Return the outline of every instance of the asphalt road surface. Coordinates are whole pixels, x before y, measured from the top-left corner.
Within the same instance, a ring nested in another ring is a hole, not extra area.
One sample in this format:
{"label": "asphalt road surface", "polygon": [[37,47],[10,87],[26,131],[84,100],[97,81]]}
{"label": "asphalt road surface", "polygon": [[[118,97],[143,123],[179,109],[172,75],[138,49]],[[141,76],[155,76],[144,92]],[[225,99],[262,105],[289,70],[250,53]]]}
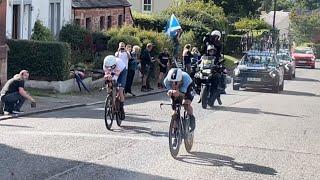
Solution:
{"label": "asphalt road surface", "polygon": [[220,179],[316,179],[320,177],[320,69],[297,69],[297,76],[295,80],[285,82],[285,91],[279,94],[275,94],[265,90],[252,90],[232,91],[229,87],[228,95],[222,96],[223,106],[205,110],[197,103],[197,96],[193,104],[197,121],[197,125],[195,133],[195,142],[191,154],[188,154],[182,145],[178,159],[173,159],[170,154],[168,144],[168,129],[171,112],[169,107],[159,108],[160,102],[170,102],[165,94],[161,94],[128,100],[126,108],[127,118],[120,129],[115,123],[111,132],[105,128],[103,117],[103,105],[92,106],[70,109],[0,122],[0,179]]}

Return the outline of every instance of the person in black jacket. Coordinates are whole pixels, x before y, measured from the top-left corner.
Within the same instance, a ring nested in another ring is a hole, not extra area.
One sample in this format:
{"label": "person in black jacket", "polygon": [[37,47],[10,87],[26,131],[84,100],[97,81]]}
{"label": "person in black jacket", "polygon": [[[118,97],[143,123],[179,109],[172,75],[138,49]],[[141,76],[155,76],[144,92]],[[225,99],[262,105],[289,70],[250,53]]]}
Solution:
{"label": "person in black jacket", "polygon": [[205,43],[206,51],[209,45],[213,45],[215,48],[217,52],[217,59],[220,59],[222,51],[221,34],[221,32],[217,30],[215,30],[210,33],[209,33],[204,37],[203,42]]}
{"label": "person in black jacket", "polygon": [[142,85],[141,90],[142,92],[146,92],[154,89],[150,87],[149,80],[151,74],[150,73],[151,69],[153,65],[154,58],[152,57],[151,56],[150,52],[152,51],[153,45],[150,43],[148,43],[145,50],[141,52],[141,67],[140,71],[142,75]]}
{"label": "person in black jacket", "polygon": [[0,95],[0,104],[4,103],[4,109],[5,113],[11,114],[12,113],[17,114],[22,113],[21,108],[25,101],[25,100],[29,100],[34,104],[37,102],[25,91],[24,86],[25,82],[29,77],[29,72],[26,70],[22,70],[19,74],[15,75],[12,79],[8,80],[2,89]]}

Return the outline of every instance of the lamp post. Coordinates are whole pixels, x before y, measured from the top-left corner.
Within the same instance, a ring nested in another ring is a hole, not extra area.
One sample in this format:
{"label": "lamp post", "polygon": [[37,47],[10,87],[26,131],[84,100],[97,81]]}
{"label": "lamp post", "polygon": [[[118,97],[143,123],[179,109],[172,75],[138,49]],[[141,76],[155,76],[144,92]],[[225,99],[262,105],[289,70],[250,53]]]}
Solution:
{"label": "lamp post", "polygon": [[275,25],[276,15],[277,4],[277,0],[274,0],[274,10],[273,23],[273,29],[275,29]]}

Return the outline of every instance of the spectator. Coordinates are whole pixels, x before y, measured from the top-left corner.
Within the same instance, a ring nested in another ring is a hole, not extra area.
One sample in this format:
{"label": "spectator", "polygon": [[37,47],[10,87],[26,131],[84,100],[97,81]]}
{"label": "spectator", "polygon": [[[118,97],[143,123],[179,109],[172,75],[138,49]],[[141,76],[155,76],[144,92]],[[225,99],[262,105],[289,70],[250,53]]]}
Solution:
{"label": "spectator", "polygon": [[172,38],[173,46],[174,46],[173,55],[175,59],[178,59],[179,52],[180,46],[180,38],[182,33],[182,29],[178,29],[175,34]]}
{"label": "spectator", "polygon": [[198,60],[196,61],[200,60],[201,56],[201,54],[198,49],[197,47],[193,47],[192,50],[192,52],[191,52],[194,59]]}
{"label": "spectator", "polygon": [[127,51],[125,47],[125,43],[124,42],[120,42],[119,45],[118,51],[115,54],[115,56],[122,60],[125,65],[126,65],[126,69],[128,69],[128,63],[130,58],[131,60],[130,52]]}
{"label": "spectator", "polygon": [[184,50],[182,55],[183,57],[183,61],[185,69],[185,70],[189,75],[191,71],[191,61],[192,55],[190,49],[191,51],[191,46],[192,45],[188,44],[184,46]]}
{"label": "spectator", "polygon": [[134,46],[132,49],[131,45],[128,45],[127,44],[126,49],[130,54],[131,58],[129,59],[128,70],[127,81],[125,89],[125,93],[128,93],[132,95],[132,96],[136,96],[135,95],[132,91],[131,86],[132,88],[133,81],[138,64],[138,55],[140,50],[139,46]]}
{"label": "spectator", "polygon": [[29,72],[26,70],[22,70],[19,74],[15,75],[12,79],[8,80],[1,91],[0,98],[1,102],[4,103],[4,110],[6,114],[13,114],[11,113],[17,114],[22,113],[21,108],[26,99],[31,101],[34,105],[36,101],[25,91],[24,86],[25,82],[29,77]]}
{"label": "spectator", "polygon": [[170,59],[169,55],[168,50],[167,48],[164,48],[162,53],[159,56],[158,62],[159,64],[160,74],[159,72],[158,87],[159,89],[163,89],[164,87],[162,81],[163,83],[163,79],[167,72],[168,69],[168,65],[169,67],[171,63],[169,61],[169,57]]}
{"label": "spectator", "polygon": [[150,70],[152,66],[152,62],[153,60],[150,53],[152,51],[153,47],[154,46],[150,43],[148,43],[145,50],[141,53],[141,66],[140,70],[142,75],[142,86],[141,90],[142,92],[146,92],[152,90],[154,89],[152,87],[151,89],[149,82],[150,74]]}

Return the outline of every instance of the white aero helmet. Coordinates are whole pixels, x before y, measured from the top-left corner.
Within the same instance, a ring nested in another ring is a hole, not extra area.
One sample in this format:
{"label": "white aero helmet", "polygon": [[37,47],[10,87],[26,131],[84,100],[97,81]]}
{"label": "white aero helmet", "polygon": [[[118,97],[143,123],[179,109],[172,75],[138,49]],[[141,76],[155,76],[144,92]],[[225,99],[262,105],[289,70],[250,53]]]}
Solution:
{"label": "white aero helmet", "polygon": [[105,57],[104,62],[104,67],[111,67],[116,65],[117,63],[117,58],[116,57],[112,55],[109,55]]}
{"label": "white aero helmet", "polygon": [[167,78],[168,76],[168,81],[175,82],[181,81],[182,79],[182,73],[183,73],[181,69],[177,68],[172,68],[168,73]]}
{"label": "white aero helmet", "polygon": [[207,51],[214,50],[216,50],[215,46],[213,45],[208,45],[207,47]]}
{"label": "white aero helmet", "polygon": [[211,36],[218,36],[220,40],[221,36],[221,32],[217,30],[215,30],[211,32]]}

